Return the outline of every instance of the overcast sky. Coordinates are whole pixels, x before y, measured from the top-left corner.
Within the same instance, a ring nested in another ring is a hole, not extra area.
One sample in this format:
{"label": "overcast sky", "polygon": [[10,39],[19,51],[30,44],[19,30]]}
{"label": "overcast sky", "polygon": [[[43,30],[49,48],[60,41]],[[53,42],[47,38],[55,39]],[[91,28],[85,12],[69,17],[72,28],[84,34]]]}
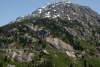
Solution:
{"label": "overcast sky", "polygon": [[[0,0],[0,26],[2,26],[12,21],[13,19],[14,21],[17,17],[21,16],[26,15],[34,11],[38,8],[43,6],[49,3],[51,3],[56,1],[58,0]],[[99,5],[100,1],[100,0],[69,0],[72,2],[80,5],[87,6],[88,6],[100,14],[100,3]]]}

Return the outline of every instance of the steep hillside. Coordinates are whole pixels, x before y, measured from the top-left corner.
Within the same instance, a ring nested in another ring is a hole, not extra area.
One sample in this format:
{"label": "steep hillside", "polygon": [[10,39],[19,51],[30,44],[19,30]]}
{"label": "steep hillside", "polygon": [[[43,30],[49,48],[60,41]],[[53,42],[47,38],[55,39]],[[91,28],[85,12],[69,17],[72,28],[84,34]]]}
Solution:
{"label": "steep hillside", "polygon": [[15,20],[4,26],[0,27],[0,66],[9,67],[9,66],[12,67],[36,67],[100,67],[100,15],[87,6],[83,6],[69,2],[70,1],[58,1],[60,2],[56,2],[49,4],[46,5],[46,6],[39,8],[35,11],[25,16],[19,17]]}

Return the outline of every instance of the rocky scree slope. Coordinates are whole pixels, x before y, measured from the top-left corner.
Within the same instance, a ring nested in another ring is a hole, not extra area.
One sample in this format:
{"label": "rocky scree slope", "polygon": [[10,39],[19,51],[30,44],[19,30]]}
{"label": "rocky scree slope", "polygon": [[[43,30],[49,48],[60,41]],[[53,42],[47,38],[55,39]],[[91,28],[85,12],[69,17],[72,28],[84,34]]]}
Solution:
{"label": "rocky scree slope", "polygon": [[[46,5],[46,6],[39,8],[35,11],[25,16],[19,17],[15,20],[11,22],[9,24],[2,27],[0,27],[0,48],[3,49],[24,49],[24,52],[19,50],[16,52],[20,52],[25,53],[23,52],[29,53],[30,51],[34,53],[33,55],[36,55],[33,57],[36,57],[38,53],[39,54],[41,55],[41,53],[45,55],[52,55],[53,52],[56,57],[59,57],[59,55],[57,55],[57,51],[58,52],[66,53],[66,56],[68,56],[72,59],[79,59],[79,60],[83,58],[84,59],[92,57],[99,58],[100,60],[100,15],[98,14],[90,8],[86,6],[83,6],[66,1],[59,1],[61,2],[56,2],[49,4]],[[22,60],[23,62],[27,62],[28,61]],[[17,61],[19,60],[15,58],[14,60],[18,60]],[[33,60],[37,61],[33,58],[32,62]],[[20,57],[18,56],[17,56],[18,58]],[[87,64],[92,64],[90,63],[89,63]],[[48,59],[47,57],[46,59]],[[81,63],[80,65],[82,65]],[[33,51],[34,49],[34,52]],[[41,59],[41,56],[40,57]]]}

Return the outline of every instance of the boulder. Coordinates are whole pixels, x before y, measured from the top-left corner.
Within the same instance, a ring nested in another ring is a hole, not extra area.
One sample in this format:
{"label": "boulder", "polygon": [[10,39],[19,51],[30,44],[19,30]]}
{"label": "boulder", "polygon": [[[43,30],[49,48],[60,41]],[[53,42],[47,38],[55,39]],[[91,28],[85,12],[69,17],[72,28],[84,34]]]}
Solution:
{"label": "boulder", "polygon": [[47,50],[42,50],[42,53],[46,55],[49,55],[49,51],[48,53]]}
{"label": "boulder", "polygon": [[8,64],[8,66],[6,67],[17,67],[14,65]]}

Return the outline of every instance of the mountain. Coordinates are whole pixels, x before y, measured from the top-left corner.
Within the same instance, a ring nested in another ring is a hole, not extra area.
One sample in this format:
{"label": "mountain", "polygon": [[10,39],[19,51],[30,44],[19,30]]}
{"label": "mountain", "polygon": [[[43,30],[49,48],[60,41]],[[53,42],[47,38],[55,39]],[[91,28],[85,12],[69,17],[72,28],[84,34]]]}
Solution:
{"label": "mountain", "polygon": [[25,16],[19,17],[8,24],[4,26],[0,27],[0,66],[9,67],[53,67],[100,67],[100,15],[96,12],[94,11],[90,8],[86,6],[82,6],[68,1],[58,1],[60,2],[55,2],[42,7],[33,12],[32,13]]}

